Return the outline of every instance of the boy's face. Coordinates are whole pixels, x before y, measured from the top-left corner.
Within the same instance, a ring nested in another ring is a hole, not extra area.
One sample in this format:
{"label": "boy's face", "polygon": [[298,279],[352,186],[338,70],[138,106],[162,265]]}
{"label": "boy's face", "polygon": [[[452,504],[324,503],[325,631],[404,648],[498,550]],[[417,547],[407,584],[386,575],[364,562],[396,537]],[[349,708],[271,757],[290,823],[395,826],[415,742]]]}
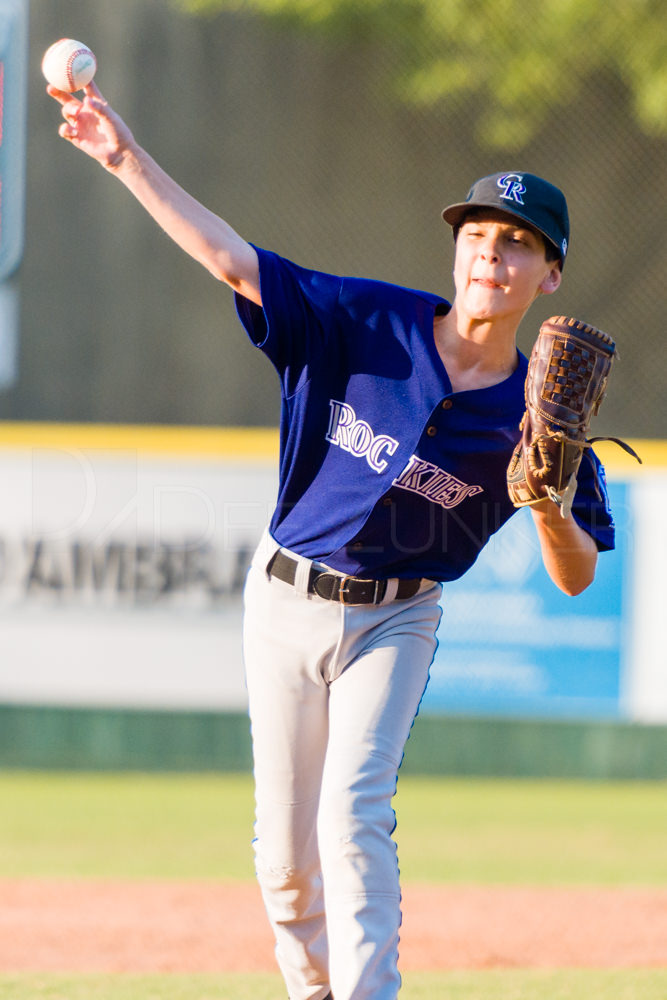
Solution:
{"label": "boy's face", "polygon": [[454,273],[457,307],[473,320],[488,321],[516,318],[517,323],[537,296],[555,291],[560,286],[561,272],[557,262],[546,260],[544,241],[539,233],[516,217],[493,209],[481,210],[465,219],[459,230],[456,242]]}

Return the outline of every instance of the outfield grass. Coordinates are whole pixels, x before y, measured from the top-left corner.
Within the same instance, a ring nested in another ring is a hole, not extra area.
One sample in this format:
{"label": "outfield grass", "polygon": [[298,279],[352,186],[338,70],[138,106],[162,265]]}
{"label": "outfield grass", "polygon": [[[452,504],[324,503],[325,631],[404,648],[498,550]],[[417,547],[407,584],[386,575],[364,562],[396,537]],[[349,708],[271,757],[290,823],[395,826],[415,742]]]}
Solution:
{"label": "outfield grass", "polygon": [[398,842],[404,879],[441,882],[530,883],[541,885],[591,884],[596,885],[667,885],[667,788],[661,783],[604,783],[545,781],[406,779],[399,781],[398,810]]}
{"label": "outfield grass", "polygon": [[[667,832],[667,798],[663,785],[450,780],[402,777],[396,802],[402,873],[406,879],[449,881],[624,884],[664,883],[667,879],[667,859],[664,845]],[[0,776],[4,819],[0,832],[0,874],[29,876],[252,879],[251,841],[253,806],[251,782],[247,775],[136,775],[8,773]]]}
{"label": "outfield grass", "polygon": [[0,773],[0,794],[4,816],[0,829],[0,876],[84,878],[162,878],[248,880],[254,877],[251,843],[254,805],[251,779],[246,775],[188,775],[52,773]]}
{"label": "outfield grass", "polygon": [[[663,1000],[667,994],[667,970],[502,970],[432,974],[413,973],[405,976],[400,1000]],[[284,988],[278,975],[244,975],[85,976],[28,975],[0,976],[0,999],[5,1000],[283,1000]]]}
{"label": "outfield grass", "polygon": [[[605,783],[417,778],[406,775],[400,779],[397,799],[399,856],[404,880],[549,885],[667,885],[667,797],[664,783]],[[251,845],[253,814],[252,784],[248,775],[69,774],[5,772],[0,775],[3,820],[0,826],[0,877],[27,877],[251,880],[254,876]]]}

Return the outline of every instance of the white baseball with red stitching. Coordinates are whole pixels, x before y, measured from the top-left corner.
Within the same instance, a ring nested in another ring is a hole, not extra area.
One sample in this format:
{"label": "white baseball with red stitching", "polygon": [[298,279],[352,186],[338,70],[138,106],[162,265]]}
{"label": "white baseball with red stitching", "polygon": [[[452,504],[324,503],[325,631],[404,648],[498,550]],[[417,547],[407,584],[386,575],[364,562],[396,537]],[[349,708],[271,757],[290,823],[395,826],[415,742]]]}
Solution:
{"label": "white baseball with red stitching", "polygon": [[72,93],[81,89],[91,82],[95,74],[97,67],[96,57],[87,45],[75,40],[64,38],[56,42],[47,49],[42,60],[42,72],[49,83],[61,90]]}

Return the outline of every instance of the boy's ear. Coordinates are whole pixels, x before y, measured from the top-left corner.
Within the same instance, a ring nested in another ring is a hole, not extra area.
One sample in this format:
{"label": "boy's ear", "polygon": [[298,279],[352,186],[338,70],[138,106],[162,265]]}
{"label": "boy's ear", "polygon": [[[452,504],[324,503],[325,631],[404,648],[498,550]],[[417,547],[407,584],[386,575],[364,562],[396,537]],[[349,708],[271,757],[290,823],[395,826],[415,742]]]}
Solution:
{"label": "boy's ear", "polygon": [[559,266],[555,262],[549,272],[542,281],[539,286],[539,292],[543,294],[550,294],[556,291],[560,286],[562,279],[562,272]]}

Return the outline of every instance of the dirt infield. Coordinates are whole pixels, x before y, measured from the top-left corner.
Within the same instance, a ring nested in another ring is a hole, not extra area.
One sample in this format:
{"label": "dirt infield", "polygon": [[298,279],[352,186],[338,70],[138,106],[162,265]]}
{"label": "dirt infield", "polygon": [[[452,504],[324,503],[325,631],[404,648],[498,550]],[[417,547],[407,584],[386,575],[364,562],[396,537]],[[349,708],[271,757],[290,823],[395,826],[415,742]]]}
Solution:
{"label": "dirt infield", "polygon": [[[0,970],[5,971],[133,972],[275,971],[271,937],[256,886],[200,883],[70,882],[35,880],[0,880]],[[422,970],[521,967],[614,967],[667,966],[667,890],[631,889],[538,889],[408,885],[404,890],[404,918],[401,939],[401,965],[404,970]]]}

